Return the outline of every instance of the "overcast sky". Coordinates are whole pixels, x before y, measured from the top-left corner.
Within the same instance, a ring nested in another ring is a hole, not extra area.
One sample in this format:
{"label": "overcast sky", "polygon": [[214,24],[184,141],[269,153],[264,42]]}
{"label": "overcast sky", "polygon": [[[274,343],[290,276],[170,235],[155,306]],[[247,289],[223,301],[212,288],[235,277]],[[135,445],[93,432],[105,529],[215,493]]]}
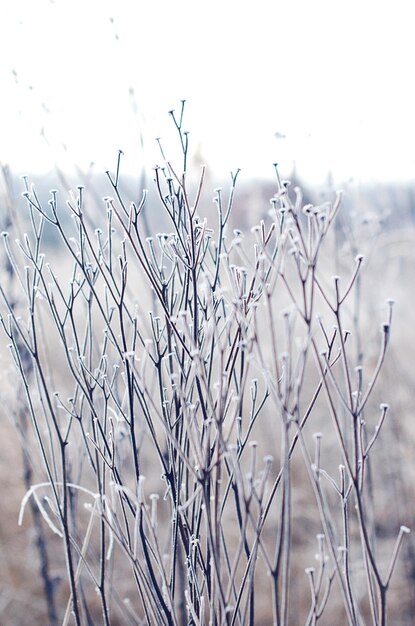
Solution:
{"label": "overcast sky", "polygon": [[331,170],[337,183],[347,180],[413,180],[415,173],[415,101],[414,74],[415,46],[413,32],[412,2],[401,0],[275,0],[271,1],[191,0],[0,0],[0,160],[16,170],[47,171],[57,162],[62,168],[75,163],[86,169],[92,160],[100,170],[112,167],[119,147],[125,152],[125,168],[138,172],[144,157],[140,150],[140,133],[144,135],[145,159],[149,167],[160,160],[153,139],[161,134],[168,150],[174,137],[167,112],[184,98],[188,101],[186,121],[193,147],[197,148],[215,176],[226,176],[230,170],[240,166],[247,176],[272,175],[272,162],[279,161],[287,173],[295,160],[300,176],[321,183]]}

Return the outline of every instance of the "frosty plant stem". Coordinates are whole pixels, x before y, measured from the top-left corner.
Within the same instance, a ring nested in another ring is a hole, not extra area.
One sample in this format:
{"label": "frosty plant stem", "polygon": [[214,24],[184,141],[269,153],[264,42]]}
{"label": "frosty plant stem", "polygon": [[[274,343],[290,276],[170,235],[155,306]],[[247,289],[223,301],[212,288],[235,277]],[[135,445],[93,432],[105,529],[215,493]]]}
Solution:
{"label": "frosty plant stem", "polygon": [[[386,626],[388,591],[407,528],[401,525],[388,565],[378,554],[371,520],[378,516],[375,499],[367,497],[369,461],[376,457],[388,419],[387,404],[377,414],[375,389],[382,372],[390,336],[391,314],[383,328],[378,360],[371,367],[360,341],[357,355],[347,329],[355,291],[364,263],[360,254],[343,287],[339,275],[331,279],[331,260],[326,250],[341,202],[341,194],[320,205],[304,204],[298,188],[292,193],[275,165],[275,190],[269,208],[247,234],[237,227],[239,214],[233,213],[239,170],[232,174],[229,191],[215,190],[216,216],[203,217],[206,181],[204,165],[195,177],[189,169],[189,134],[184,129],[184,101],[179,114],[170,112],[182,155],[177,165],[167,159],[159,139],[162,163],[153,170],[157,201],[144,189],[139,200],[127,200],[122,185],[120,150],[114,174],[107,172],[111,193],[96,212],[83,186],[61,207],[59,193],[53,190],[46,205],[26,181],[25,197],[32,232],[16,238],[4,232],[4,249],[15,280],[0,285],[4,311],[0,320],[25,393],[24,405],[31,420],[22,442],[37,460],[36,479],[23,502],[36,501],[47,535],[60,543],[66,562],[66,605],[59,609],[62,623],[124,623],[178,626],[254,626],[266,614],[275,626],[302,623],[312,626],[341,603],[347,624]],[[317,568],[305,565],[311,596],[309,604],[293,600],[297,582],[291,573],[314,540],[301,525],[298,504],[300,493],[307,511],[314,511],[310,526],[318,530]],[[166,232],[149,233],[147,214],[166,224]],[[56,235],[52,254],[44,241],[45,226]],[[361,590],[365,584],[370,606],[362,602]],[[309,483],[298,478],[303,471]]]}

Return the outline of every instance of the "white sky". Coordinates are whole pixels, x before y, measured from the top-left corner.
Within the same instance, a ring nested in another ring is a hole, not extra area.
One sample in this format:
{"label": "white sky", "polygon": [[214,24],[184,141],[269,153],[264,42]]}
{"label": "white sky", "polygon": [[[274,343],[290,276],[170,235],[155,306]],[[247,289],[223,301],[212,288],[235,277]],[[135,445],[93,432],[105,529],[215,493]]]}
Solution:
{"label": "white sky", "polygon": [[[215,176],[227,176],[229,171],[241,166],[246,176],[272,174],[272,163],[277,160],[288,173],[294,160],[301,177],[322,183],[331,169],[337,183],[352,177],[356,180],[412,180],[415,176],[415,96],[414,75],[415,49],[413,3],[407,0],[255,0],[53,0],[0,0],[0,161],[27,172],[50,170],[56,160],[62,168],[75,162],[83,169],[93,160],[97,169],[113,168],[118,147],[125,151],[125,168],[138,172],[143,159],[139,146],[139,127],[144,134],[147,165],[160,161],[153,138],[163,136],[168,150],[173,134],[167,111],[179,107],[182,97],[188,101],[186,123],[194,147],[201,143],[201,152]],[[138,114],[134,114],[130,88],[134,90]],[[275,138],[275,132],[284,134],[286,138]]]}

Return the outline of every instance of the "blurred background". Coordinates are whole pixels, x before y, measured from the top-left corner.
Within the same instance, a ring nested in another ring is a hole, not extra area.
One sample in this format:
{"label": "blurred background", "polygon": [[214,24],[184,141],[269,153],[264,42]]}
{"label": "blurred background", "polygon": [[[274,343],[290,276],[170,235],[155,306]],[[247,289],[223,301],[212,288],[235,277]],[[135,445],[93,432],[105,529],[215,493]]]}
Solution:
{"label": "blurred background", "polygon": [[294,0],[290,2],[258,0],[254,3],[180,0],[151,2],[96,0],[3,0],[0,30],[2,114],[0,124],[2,162],[25,172],[48,172],[57,164],[64,168],[76,165],[85,170],[93,161],[98,170],[111,168],[117,148],[125,151],[125,168],[135,174],[144,162],[151,167],[159,157],[153,138],[165,135],[170,127],[167,111],[176,107],[182,98],[188,101],[187,126],[193,137],[193,149],[199,149],[214,174],[223,177],[231,169],[242,168],[246,177],[272,175],[271,164],[277,159],[287,171],[295,163],[305,181],[324,184],[330,172],[337,186],[351,179],[363,183],[385,181],[409,182],[413,179],[415,130],[413,119],[415,96],[412,84],[414,50],[411,3],[399,0],[393,3],[351,0],[346,4],[336,0]]}
{"label": "blurred background", "polygon": [[[370,334],[388,296],[397,299],[391,351],[383,380],[384,400],[390,403],[395,417],[392,429],[397,452],[390,461],[397,491],[405,495],[401,522],[409,525],[413,518],[414,451],[413,411],[415,338],[413,328],[415,249],[415,91],[412,84],[415,47],[411,2],[400,0],[393,2],[323,0],[259,1],[252,3],[187,0],[130,1],[124,0],[1,0],[0,41],[0,217],[2,230],[10,227],[13,216],[24,224],[23,175],[34,181],[40,196],[47,199],[49,189],[58,187],[65,193],[80,183],[90,187],[98,201],[110,191],[104,172],[116,166],[118,150],[123,150],[122,173],[126,188],[137,194],[140,185],[152,186],[152,166],[163,163],[157,137],[173,161],[178,138],[168,113],[186,99],[185,125],[189,132],[192,167],[207,164],[208,209],[213,188],[229,180],[229,172],[241,167],[240,186],[235,202],[235,222],[248,228],[266,212],[275,189],[273,163],[278,162],[282,175],[303,187],[308,201],[317,202],[341,188],[345,191],[344,207],[339,219],[338,264],[362,251],[369,259],[362,287],[362,322]],[[37,567],[30,526],[17,528],[18,510],[24,491],[18,439],[7,411],[1,410],[0,432],[5,445],[0,447],[0,551],[0,623],[25,625],[27,606],[42,620],[43,601],[31,578]],[[415,574],[413,542],[405,560],[405,609],[394,623],[410,625]],[[3,373],[10,366],[2,338],[0,364]],[[1,374],[2,395],[7,383]]]}

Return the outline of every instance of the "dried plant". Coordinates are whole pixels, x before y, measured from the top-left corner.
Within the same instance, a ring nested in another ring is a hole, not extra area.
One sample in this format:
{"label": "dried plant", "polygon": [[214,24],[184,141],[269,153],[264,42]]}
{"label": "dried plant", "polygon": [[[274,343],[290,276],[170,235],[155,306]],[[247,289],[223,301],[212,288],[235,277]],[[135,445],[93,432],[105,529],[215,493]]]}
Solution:
{"label": "dried plant", "polygon": [[[374,391],[386,354],[390,335],[393,301],[389,301],[389,317],[381,329],[377,364],[364,364],[362,339],[355,343],[354,292],[365,259],[359,255],[344,287],[339,276],[330,277],[332,262],[324,247],[342,200],[340,195],[320,206],[303,205],[301,192],[280,179],[276,165],[276,189],[269,211],[247,235],[231,226],[238,172],[232,175],[229,193],[215,189],[216,224],[201,217],[205,167],[196,185],[189,181],[188,135],[183,129],[184,102],[180,114],[171,113],[182,151],[182,163],[172,164],[162,155],[163,165],[153,170],[159,202],[150,202],[144,189],[140,202],[126,201],[120,186],[120,152],[115,174],[107,173],[114,197],[105,197],[105,218],[88,207],[88,193],[80,186],[63,207],[58,192],[52,191],[47,207],[25,179],[25,193],[32,232],[15,241],[2,233],[10,269],[9,283],[0,287],[6,311],[1,320],[21,382],[21,410],[29,418],[21,422],[22,443],[29,459],[42,458],[36,466],[37,483],[30,486],[22,503],[20,522],[28,502],[34,503],[51,546],[61,546],[66,561],[66,607],[56,608],[56,593],[44,572],[51,622],[74,623],[189,625],[319,624],[330,610],[338,611],[339,623],[386,625],[389,587],[407,527],[396,528],[396,541],[388,556],[378,550],[372,464],[388,413],[386,403],[377,408]],[[295,499],[301,490],[310,509],[318,562],[298,581],[292,567],[303,550],[297,536],[305,534]],[[166,231],[147,237],[142,214],[150,211],[168,225]],[[45,226],[60,236],[59,252],[43,253]],[[309,597],[303,590],[301,606],[292,599],[296,588],[309,589]]]}

